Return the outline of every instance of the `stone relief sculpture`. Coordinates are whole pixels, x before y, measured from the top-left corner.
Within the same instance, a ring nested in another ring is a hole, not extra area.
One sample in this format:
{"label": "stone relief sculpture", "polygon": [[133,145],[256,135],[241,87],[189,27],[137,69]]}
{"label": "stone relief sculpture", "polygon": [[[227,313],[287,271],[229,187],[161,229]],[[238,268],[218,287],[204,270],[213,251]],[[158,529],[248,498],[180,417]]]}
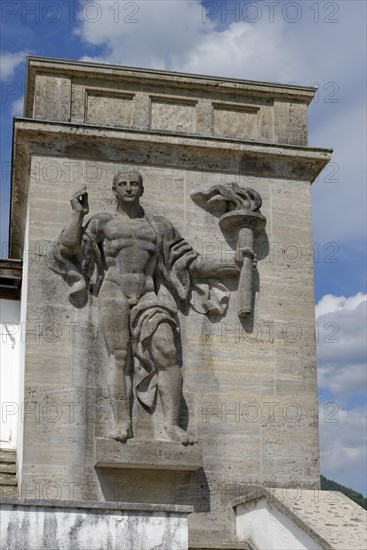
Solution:
{"label": "stone relief sculpture", "polygon": [[266,224],[266,218],[259,212],[262,202],[261,195],[251,188],[242,188],[235,183],[231,183],[226,186],[219,184],[212,187],[207,192],[199,191],[191,194],[192,200],[200,206],[210,212],[220,214],[219,224],[223,231],[234,230],[238,233],[235,257],[235,261],[241,268],[238,297],[238,316],[245,319],[252,311],[252,278],[253,270],[256,266],[257,260],[253,250],[254,236],[262,231]]}
{"label": "stone relief sculpture", "polygon": [[73,194],[71,201],[72,212],[69,224],[58,237],[49,260],[49,267],[63,278],[70,287],[69,300],[77,309],[87,305],[89,291],[97,296],[101,323],[109,358],[108,378],[107,382],[110,398],[116,403],[115,424],[108,437],[123,443],[133,437],[131,417],[134,391],[139,402],[148,411],[153,412],[158,393],[162,405],[164,428],[169,439],[187,445],[194,443],[194,438],[179,426],[180,409],[182,394],[182,377],[177,358],[175,336],[179,329],[177,316],[178,310],[190,306],[199,313],[206,315],[221,315],[225,313],[229,297],[229,291],[218,279],[239,275],[243,257],[253,257],[253,252],[246,243],[242,250],[240,242],[232,262],[218,263],[204,261],[166,218],[147,214],[139,203],[144,190],[142,176],[138,171],[121,167],[113,178],[112,188],[117,200],[116,214],[101,213],[94,215],[83,227],[83,221],[89,210],[87,188],[85,187]]}

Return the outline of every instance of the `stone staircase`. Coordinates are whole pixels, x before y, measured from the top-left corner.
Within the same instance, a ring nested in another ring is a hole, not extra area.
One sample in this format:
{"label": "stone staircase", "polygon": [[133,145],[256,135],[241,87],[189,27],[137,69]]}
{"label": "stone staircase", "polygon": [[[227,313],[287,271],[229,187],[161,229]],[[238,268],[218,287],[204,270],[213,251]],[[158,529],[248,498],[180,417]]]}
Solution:
{"label": "stone staircase", "polygon": [[16,474],[16,454],[15,450],[0,449],[0,496],[4,497],[13,496],[18,496],[18,492]]}

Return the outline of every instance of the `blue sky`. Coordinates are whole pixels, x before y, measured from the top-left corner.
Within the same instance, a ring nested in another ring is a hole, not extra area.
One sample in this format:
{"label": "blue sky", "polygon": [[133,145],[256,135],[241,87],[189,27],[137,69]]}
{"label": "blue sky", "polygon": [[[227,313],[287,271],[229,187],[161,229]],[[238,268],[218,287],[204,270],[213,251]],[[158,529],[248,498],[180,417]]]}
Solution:
{"label": "blue sky", "polygon": [[[12,116],[21,116],[26,54],[62,58],[87,60],[249,79],[319,86],[319,92],[309,110],[309,145],[334,148],[333,164],[326,169],[313,188],[313,237],[315,244],[315,290],[316,314],[319,330],[318,357],[320,398],[321,462],[323,474],[366,494],[365,454],[366,446],[366,367],[365,342],[366,293],[365,280],[366,189],[365,172],[366,128],[365,100],[366,92],[366,5],[364,1],[271,1],[243,2],[149,0],[132,2],[116,1],[60,1],[48,2],[3,0],[1,7],[1,209],[1,256],[6,256],[9,196],[9,170],[11,155]],[[333,402],[338,406],[337,423],[328,422],[326,405]],[[337,325],[337,342],[329,342],[328,323]]]}

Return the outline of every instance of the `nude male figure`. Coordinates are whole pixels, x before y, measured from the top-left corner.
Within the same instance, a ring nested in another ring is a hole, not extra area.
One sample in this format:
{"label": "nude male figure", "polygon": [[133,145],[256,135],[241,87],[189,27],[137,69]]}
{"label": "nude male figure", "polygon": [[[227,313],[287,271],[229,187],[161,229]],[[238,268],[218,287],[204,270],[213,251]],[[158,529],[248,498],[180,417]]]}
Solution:
{"label": "nude male figure", "polygon": [[[157,299],[156,277],[159,260],[158,239],[161,233],[172,231],[175,237],[170,252],[173,263],[177,257],[187,257],[187,269],[190,275],[199,278],[237,275],[240,271],[235,261],[225,264],[206,264],[165,218],[160,218],[157,226],[152,218],[148,218],[140,204],[140,198],[144,192],[142,175],[134,170],[122,169],[114,176],[112,188],[117,200],[116,215],[96,214],[83,229],[83,218],[89,211],[87,188],[85,187],[73,194],[71,199],[72,215],[70,223],[59,239],[61,254],[79,264],[83,263],[82,240],[83,232],[95,241],[103,252],[105,274],[99,293],[99,305],[101,322],[105,340],[110,359],[107,382],[110,396],[116,405],[115,425],[108,436],[123,443],[133,437],[131,415],[133,394],[134,360],[133,340],[131,326],[132,316],[137,309],[145,314],[151,313],[151,319],[141,321],[151,336],[146,340],[146,347],[153,361],[157,382],[157,387],[162,406],[165,431],[169,439],[186,445],[194,443],[194,438],[179,427],[180,408],[182,392],[182,375],[177,361],[174,335],[176,323],[173,312]],[[74,287],[81,283],[76,282]]]}

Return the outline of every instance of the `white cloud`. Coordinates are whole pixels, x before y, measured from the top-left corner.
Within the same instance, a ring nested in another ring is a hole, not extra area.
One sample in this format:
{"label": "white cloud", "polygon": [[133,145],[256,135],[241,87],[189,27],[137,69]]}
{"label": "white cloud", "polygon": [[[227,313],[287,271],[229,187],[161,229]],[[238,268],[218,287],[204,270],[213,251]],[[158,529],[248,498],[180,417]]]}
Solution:
{"label": "white cloud", "polygon": [[225,76],[256,80],[270,80],[288,82],[299,75],[298,48],[296,44],[288,52],[285,63],[285,53],[288,49],[287,43],[289,40],[293,41],[292,33],[288,33],[284,21],[275,22],[271,26],[265,21],[255,25],[245,22],[232,23],[227,30],[209,33],[197,48],[188,53],[188,58],[183,67],[184,71],[211,74],[216,74]]}
{"label": "white cloud", "polygon": [[355,310],[360,304],[367,301],[367,295],[360,292],[354,296],[347,298],[343,296],[335,296],[331,294],[328,294],[322,297],[316,306],[315,311],[317,319],[329,313],[334,313],[338,311],[346,310],[351,311]]}
{"label": "white cloud", "polygon": [[[80,15],[80,25],[76,31],[88,44],[105,47],[106,53],[93,58],[88,57],[83,59],[126,65],[134,65],[153,68],[180,70],[189,52],[197,47],[214,26],[213,23],[202,24],[202,6],[198,0],[183,0],[178,2],[156,1],[132,2],[130,8],[126,10],[126,2],[109,0],[100,3],[100,16],[98,21],[92,23],[87,20],[88,13],[82,11]],[[88,4],[87,0],[82,0],[84,5]],[[134,11],[134,5],[139,9]]]}
{"label": "white cloud", "polygon": [[349,410],[344,410],[342,404],[347,398],[353,403],[353,398],[366,393],[366,316],[367,294],[359,293],[351,297],[324,295],[316,306],[316,317],[318,329],[317,355],[318,359],[318,387],[329,390],[335,403],[328,403],[320,407],[321,472],[327,477],[366,494],[366,410],[357,406]]}
{"label": "white cloud", "polygon": [[[87,13],[80,12],[80,22],[76,31],[87,44],[105,47],[105,54],[89,59],[102,60],[106,62],[221,75],[241,78],[297,82],[302,85],[334,81],[352,88],[356,78],[361,79],[361,72],[356,70],[350,60],[352,55],[355,63],[363,58],[363,39],[357,31],[363,27],[363,8],[358,1],[351,0],[346,7],[340,2],[340,11],[334,18],[338,23],[324,24],[325,13],[320,13],[320,20],[317,24],[311,8],[312,2],[303,2],[302,16],[297,23],[288,22],[284,14],[284,7],[290,2],[280,1],[274,12],[274,21],[269,21],[269,7],[260,2],[261,15],[256,23],[248,22],[242,12],[236,15],[226,12],[224,24],[212,21],[205,14],[205,9],[198,0],[182,0],[178,2],[156,1],[138,1],[133,3],[138,9],[130,18],[124,1],[105,0],[99,4],[100,14],[96,22],[88,21]],[[350,33],[351,24],[356,29],[356,33]],[[82,5],[89,4],[88,0],[82,0]]]}
{"label": "white cloud", "polygon": [[367,461],[366,450],[367,446],[366,435],[367,427],[366,422],[367,412],[366,408],[355,408],[351,410],[344,410],[336,405],[327,404],[320,406],[321,471],[326,477],[367,494],[366,479],[366,465]]}
{"label": "white cloud", "polygon": [[348,364],[344,366],[329,365],[319,368],[318,379],[319,388],[326,388],[333,394],[337,396],[347,396],[361,394],[365,394],[366,388],[366,364],[360,363],[362,364]]}
{"label": "white cloud", "polygon": [[[241,20],[236,21],[227,15],[227,29],[205,16],[205,9],[198,0],[183,0],[178,2],[156,1],[133,2],[139,9],[133,16],[137,23],[132,23],[124,10],[125,3],[109,0],[99,4],[101,12],[99,20],[93,23],[81,12],[79,25],[76,31],[86,43],[95,46],[103,46],[106,53],[94,57],[84,56],[82,60],[86,60],[206,74],[211,74],[248,79],[289,82],[297,80],[301,83],[316,77],[315,73],[309,70],[314,63],[300,63],[305,49],[298,35],[298,27],[288,23],[280,15],[270,24],[268,18],[268,9],[263,7],[263,15],[256,24]],[[84,5],[89,2],[83,0]]]}
{"label": "white cloud", "polygon": [[5,52],[0,54],[0,79],[4,80],[12,77],[15,70],[21,63],[25,62],[26,51],[22,51],[15,53],[7,53]]}
{"label": "white cloud", "polygon": [[11,112],[12,116],[16,117],[20,117],[23,116],[24,101],[24,97],[23,96],[12,102],[11,107]]}
{"label": "white cloud", "polygon": [[[269,3],[258,2],[260,18],[254,24],[244,19],[257,16],[254,9],[246,12],[246,2],[237,2],[227,8],[225,3],[210,4],[210,11],[217,10],[215,22],[205,17],[205,9],[198,0],[173,2],[151,1],[134,2],[139,11],[132,16],[138,22],[130,23],[124,2],[106,1],[101,4],[102,14],[98,21],[92,23],[81,19],[77,31],[88,45],[101,46],[103,53],[95,57],[88,56],[82,59],[88,60],[248,79],[312,85],[318,83],[320,89],[314,105],[310,111],[310,144],[335,149],[333,161],[338,167],[339,184],[320,182],[314,186],[314,239],[321,243],[336,242],[342,247],[343,243],[359,241],[365,229],[365,190],[363,158],[366,145],[365,108],[366,72],[360,69],[365,64],[364,45],[366,4],[357,0],[327,4],[305,1],[296,3],[301,11],[299,21],[292,23],[288,21],[297,15],[286,0],[274,3],[274,18],[271,22]],[[117,5],[119,5],[119,19],[115,21]],[[236,8],[238,13],[229,13]]]}
{"label": "white cloud", "polygon": [[367,295],[359,293],[354,296],[347,298],[341,296],[325,295],[316,306],[317,333],[318,339],[317,347],[318,367],[318,379],[319,387],[329,390],[333,395],[348,397],[358,394],[363,394],[366,390],[366,327]]}

